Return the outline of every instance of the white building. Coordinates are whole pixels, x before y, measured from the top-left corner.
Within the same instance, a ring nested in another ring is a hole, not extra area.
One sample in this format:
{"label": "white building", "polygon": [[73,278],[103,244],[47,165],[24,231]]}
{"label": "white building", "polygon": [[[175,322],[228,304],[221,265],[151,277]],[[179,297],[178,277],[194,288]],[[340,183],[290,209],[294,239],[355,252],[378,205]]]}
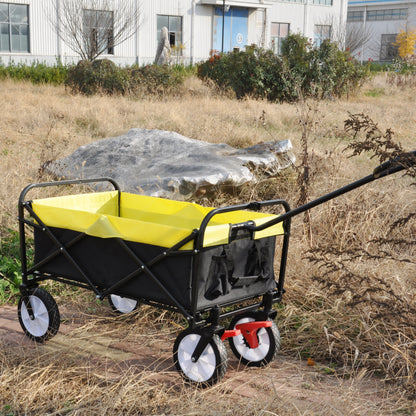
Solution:
{"label": "white building", "polygon": [[[130,1],[132,10],[140,10],[136,33],[131,38],[107,50],[103,56],[111,59],[118,64],[145,64],[152,63],[155,57],[160,29],[164,26],[168,26],[170,43],[177,47],[178,60],[187,63],[195,63],[207,59],[211,50],[227,51],[253,44],[279,51],[281,41],[289,32],[301,34],[319,43],[324,39],[332,36],[335,30],[344,27],[347,11],[347,0],[166,0],[70,0],[79,2],[79,15],[95,12],[101,14],[110,12],[116,15],[118,2]],[[69,0],[0,0],[0,59],[3,64],[23,62],[28,63],[36,61],[52,64],[59,58],[64,63],[77,62],[79,58],[58,35],[60,29],[55,16],[62,11],[62,3]],[[103,33],[101,28],[88,27],[91,36],[98,36]],[[98,7],[85,6],[90,1],[107,5]],[[223,3],[225,12],[223,16]]]}
{"label": "white building", "polygon": [[402,30],[416,29],[416,0],[349,0],[348,6],[347,29],[366,39],[360,47],[354,51],[354,55],[364,62],[370,59],[380,62],[390,62],[398,55],[397,51],[396,38],[397,34]]}

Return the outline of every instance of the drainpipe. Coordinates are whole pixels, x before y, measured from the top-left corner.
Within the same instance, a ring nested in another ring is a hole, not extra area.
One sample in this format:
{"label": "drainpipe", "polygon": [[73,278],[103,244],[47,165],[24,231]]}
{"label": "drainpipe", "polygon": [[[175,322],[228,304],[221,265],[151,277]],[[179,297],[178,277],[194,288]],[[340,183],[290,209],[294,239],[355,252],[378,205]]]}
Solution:
{"label": "drainpipe", "polygon": [[194,59],[195,61],[194,52],[194,45],[195,29],[195,25],[196,5],[196,0],[193,0],[192,3],[192,10],[191,27],[191,31],[190,50],[190,64],[193,65],[194,65]]}
{"label": "drainpipe", "polygon": [[[367,9],[367,7],[366,5],[364,9],[363,20],[363,34],[365,34],[366,28]],[[362,42],[361,51],[361,57],[360,61],[362,65],[363,64],[364,48],[364,42]]]}
{"label": "drainpipe", "polygon": [[139,4],[139,0],[136,0],[135,5],[134,3],[135,11],[135,15],[136,23],[135,21],[136,29],[136,33],[134,37],[134,42],[135,42],[134,46],[135,50],[135,61],[136,65],[139,65],[140,60],[139,59],[139,37],[140,27]]}
{"label": "drainpipe", "polygon": [[304,14],[303,31],[303,35],[306,36],[308,24],[308,8],[309,0],[304,0]]}
{"label": "drainpipe", "polygon": [[224,50],[224,37],[225,19],[225,0],[223,0],[222,15],[222,47],[221,51],[223,54]]}
{"label": "drainpipe", "polygon": [[56,26],[57,44],[57,58],[61,63],[61,49],[60,30],[60,0],[56,0],[56,16],[57,22]]}

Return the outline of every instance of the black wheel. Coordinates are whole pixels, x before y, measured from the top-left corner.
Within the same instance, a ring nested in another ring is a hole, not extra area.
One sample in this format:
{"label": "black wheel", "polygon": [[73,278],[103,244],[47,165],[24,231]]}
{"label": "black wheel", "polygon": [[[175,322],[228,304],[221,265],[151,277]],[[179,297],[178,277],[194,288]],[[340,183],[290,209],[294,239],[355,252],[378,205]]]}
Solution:
{"label": "black wheel", "polygon": [[114,312],[120,313],[123,314],[129,313],[136,309],[138,305],[138,301],[135,299],[120,296],[113,294],[111,294],[108,298],[109,303]]}
{"label": "black wheel", "polygon": [[[244,364],[250,366],[262,366],[267,364],[274,360],[279,352],[281,343],[279,330],[273,321],[272,326],[261,328],[257,331],[258,347],[252,349],[242,334],[234,337],[229,338],[229,342],[231,349],[236,357]],[[230,329],[235,329],[236,325],[256,321],[256,313],[246,313],[241,315],[234,317],[230,324]]]}
{"label": "black wheel", "polygon": [[220,380],[225,374],[227,366],[227,352],[225,346],[218,335],[214,335],[204,350],[199,359],[195,362],[192,361],[192,355],[202,335],[202,331],[197,329],[188,329],[179,334],[175,342],[173,350],[173,357],[176,368],[186,381],[197,385],[203,387],[211,386]]}
{"label": "black wheel", "polygon": [[[45,290],[41,288],[37,288],[33,289],[29,289],[27,294],[20,297],[18,305],[18,316],[21,327],[27,336],[38,342],[43,342],[52,337],[58,332],[60,324],[60,316],[57,304],[51,295]],[[29,311],[32,310],[32,318]]]}

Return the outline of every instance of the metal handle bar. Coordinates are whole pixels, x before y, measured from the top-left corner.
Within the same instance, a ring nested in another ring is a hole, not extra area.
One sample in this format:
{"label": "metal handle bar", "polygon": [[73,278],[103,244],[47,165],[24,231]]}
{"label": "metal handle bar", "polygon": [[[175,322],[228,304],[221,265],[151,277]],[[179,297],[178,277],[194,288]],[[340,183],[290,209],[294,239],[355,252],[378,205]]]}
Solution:
{"label": "metal handle bar", "polygon": [[407,164],[416,165],[416,150],[410,152],[404,153],[400,155],[394,159],[384,162],[374,169],[373,174],[376,178],[382,177],[399,171],[405,169]]}
{"label": "metal handle bar", "polygon": [[258,226],[251,224],[246,224],[241,227],[251,232],[261,231],[278,223],[283,222],[299,214],[357,188],[375,180],[398,172],[402,170],[406,169],[407,165],[416,165],[416,150],[410,152],[404,153],[396,158],[383,163],[374,169],[373,173],[365,177],[318,198],[310,202],[291,210],[287,202],[282,200],[276,200],[250,203],[250,204],[237,205],[229,207],[215,209],[208,214],[204,219],[201,225],[196,247],[202,247],[203,237],[206,227],[214,215],[225,212],[241,209],[252,209],[257,206],[260,207],[280,203],[284,205],[286,212],[278,217]]}
{"label": "metal handle bar", "polygon": [[116,181],[111,178],[105,177],[99,178],[84,179],[72,180],[65,180],[52,182],[36,183],[31,184],[25,187],[21,193],[19,199],[19,205],[23,204],[27,193],[32,189],[35,188],[47,187],[52,186],[70,185],[79,184],[91,183],[102,182],[110,182],[117,191],[120,192],[120,187]]}
{"label": "metal handle bar", "polygon": [[327,194],[287,212],[277,218],[258,226],[248,225],[245,227],[250,231],[260,231],[308,210],[316,206],[326,202],[348,192],[375,180],[398,172],[407,168],[407,164],[416,165],[416,150],[410,152],[404,153],[398,157],[382,164],[375,168],[372,174],[365,177]]}
{"label": "metal handle bar", "polygon": [[[290,207],[287,201],[280,199],[272,200],[254,202],[224,207],[217,208],[212,210],[206,215],[202,221],[200,226],[198,235],[195,242],[195,248],[200,250],[203,246],[204,235],[209,222],[211,221],[213,217],[219,214],[240,210],[250,210],[257,211],[266,206],[278,205],[282,205],[286,212],[290,211]],[[248,225],[241,227],[248,229]]]}

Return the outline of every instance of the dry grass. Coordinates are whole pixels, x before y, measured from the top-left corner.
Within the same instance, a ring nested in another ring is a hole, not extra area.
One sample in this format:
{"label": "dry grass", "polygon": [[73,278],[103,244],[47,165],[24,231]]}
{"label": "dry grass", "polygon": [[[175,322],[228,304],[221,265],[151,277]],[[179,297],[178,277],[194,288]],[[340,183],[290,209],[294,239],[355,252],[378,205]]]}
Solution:
{"label": "dry grass", "polygon": [[[334,363],[339,375],[346,373],[354,380],[374,371],[397,387],[397,382],[409,394],[413,393],[416,367],[414,343],[416,323],[413,305],[416,298],[415,265],[415,224],[411,223],[402,229],[390,229],[395,220],[416,211],[416,192],[409,179],[396,174],[312,210],[312,240],[305,240],[302,219],[294,219],[284,307],[279,310],[278,324],[284,341],[283,352],[293,357],[309,357]],[[2,181],[0,189],[0,227],[16,228],[16,206],[19,193],[28,183],[47,179],[40,169],[43,162],[68,155],[81,145],[98,139],[120,135],[132,128],[140,128],[172,130],[191,138],[243,147],[263,141],[291,139],[299,159],[301,151],[299,113],[295,106],[250,100],[238,101],[217,94],[192,79],[183,98],[135,101],[122,97],[86,97],[69,95],[62,87],[39,86],[2,81],[2,116],[0,120],[0,166]],[[94,365],[78,359],[69,349],[60,350],[60,355],[23,349],[15,351],[4,348],[0,352],[0,405],[10,405],[19,414],[98,414],[202,414],[264,415],[338,414],[322,403],[320,410],[295,408],[291,394],[266,391],[270,401],[242,399],[243,407],[232,402],[231,389],[224,384],[204,392],[194,392],[175,382],[154,382],[154,370],[114,372],[94,371]],[[308,104],[315,112],[309,138],[310,162],[313,173],[310,196],[316,197],[370,173],[377,162],[364,155],[350,160],[343,151],[350,139],[342,128],[349,113],[366,113],[383,129],[392,128],[396,138],[407,151],[415,149],[414,88],[403,90],[388,84],[383,76],[378,76],[367,84],[360,95],[349,99]],[[203,201],[217,205],[239,200],[285,197],[294,206],[298,198],[294,173],[286,173],[284,177],[268,180],[255,187],[246,187],[235,191],[233,196],[218,193],[215,201]],[[391,393],[392,401],[377,410],[372,402],[346,414],[388,414],[389,405],[393,415],[402,406],[410,412],[409,402]],[[345,401],[345,408],[352,409],[363,384],[352,385],[351,390],[345,390],[338,399]],[[400,245],[376,242],[381,238],[397,238],[399,233],[409,243]],[[131,329],[121,328],[131,337],[136,329],[149,324],[153,319],[147,317]],[[329,271],[331,264],[340,264],[340,269]],[[167,331],[166,338],[173,339],[173,332]],[[361,253],[351,262],[351,253]],[[265,112],[265,126],[260,118]],[[207,410],[210,402],[215,410]]]}

